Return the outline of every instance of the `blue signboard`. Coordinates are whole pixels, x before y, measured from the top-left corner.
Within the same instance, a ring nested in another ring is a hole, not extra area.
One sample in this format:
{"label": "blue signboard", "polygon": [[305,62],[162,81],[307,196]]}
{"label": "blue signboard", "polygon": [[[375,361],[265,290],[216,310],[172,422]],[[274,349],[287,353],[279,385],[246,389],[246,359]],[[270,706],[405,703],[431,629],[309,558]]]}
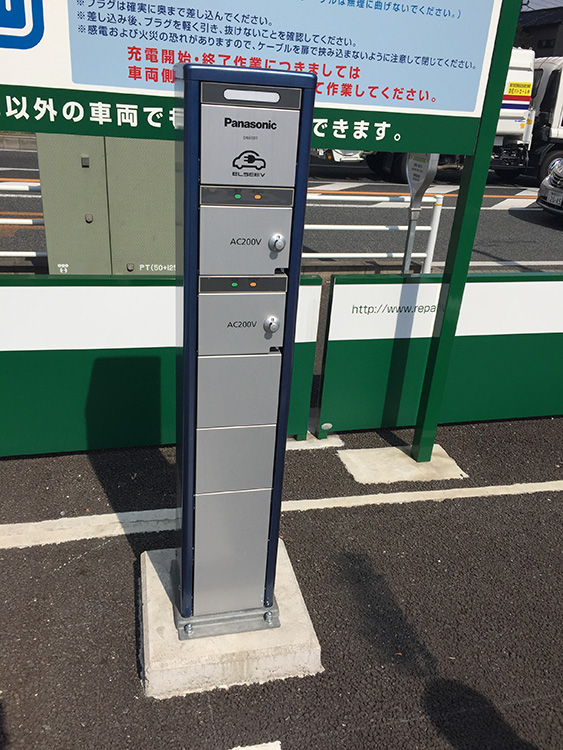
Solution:
{"label": "blue signboard", "polygon": [[437,5],[379,0],[246,0],[238,6],[227,0],[211,0],[207,3],[171,0],[166,4],[109,0],[72,0],[68,3],[72,77],[75,84],[172,91],[175,64],[189,63],[308,72],[317,74],[316,105],[383,109],[441,114],[475,114],[479,104],[484,59],[491,42],[490,33],[495,10],[500,6],[497,0],[441,0]]}
{"label": "blue signboard", "polygon": [[38,44],[43,35],[44,29],[42,0],[0,0],[0,48],[30,49]]}

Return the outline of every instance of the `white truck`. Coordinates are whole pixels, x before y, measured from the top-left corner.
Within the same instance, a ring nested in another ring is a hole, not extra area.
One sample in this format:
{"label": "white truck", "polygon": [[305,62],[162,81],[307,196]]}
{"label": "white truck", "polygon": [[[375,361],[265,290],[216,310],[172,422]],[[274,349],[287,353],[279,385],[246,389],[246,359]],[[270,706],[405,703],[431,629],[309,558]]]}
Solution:
{"label": "white truck", "polygon": [[563,57],[536,58],[534,65],[535,71],[533,97],[532,103],[535,110],[535,118],[532,141],[529,150],[528,161],[521,171],[527,174],[532,174],[541,182],[547,174],[549,165],[556,159],[563,158],[563,84],[562,80],[563,62]]}
{"label": "white truck", "polygon": [[[491,167],[502,179],[511,180],[522,174],[533,176],[539,183],[543,180],[552,161],[557,158],[563,158],[563,57],[535,58],[533,50],[514,48],[512,52],[491,159]],[[406,168],[407,154],[395,153],[370,152],[364,154],[368,165],[374,170],[387,172],[396,181],[406,182]],[[464,157],[443,154],[440,158],[439,169],[460,167]]]}
{"label": "white truck", "polygon": [[535,111],[533,99],[534,89],[534,50],[515,48],[512,51],[497,127],[491,160],[491,167],[501,177],[508,179],[515,177],[524,169],[528,167],[533,134]]}
{"label": "white truck", "polygon": [[[514,178],[528,168],[531,149],[535,114],[533,98],[534,88],[534,51],[514,47],[512,51],[491,159],[491,168],[504,179]],[[375,152],[366,155],[366,161],[373,170],[382,169],[397,181],[406,182],[406,170],[407,154],[397,153],[380,153]],[[439,169],[461,168],[464,156],[446,154],[440,155]]]}

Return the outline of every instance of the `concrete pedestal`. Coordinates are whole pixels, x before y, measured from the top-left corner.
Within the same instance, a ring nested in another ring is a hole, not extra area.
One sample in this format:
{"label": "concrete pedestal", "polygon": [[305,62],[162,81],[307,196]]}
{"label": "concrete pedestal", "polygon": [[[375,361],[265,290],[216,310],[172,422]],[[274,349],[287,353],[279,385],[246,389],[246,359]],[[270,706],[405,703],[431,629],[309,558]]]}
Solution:
{"label": "concrete pedestal", "polygon": [[320,656],[320,646],[284,545],[280,539],[275,594],[279,607],[281,627],[272,629],[180,641],[173,617],[171,569],[176,550],[168,549],[143,552],[141,558],[142,658],[145,693],[149,697],[164,698],[232,686],[314,674],[323,671]]}

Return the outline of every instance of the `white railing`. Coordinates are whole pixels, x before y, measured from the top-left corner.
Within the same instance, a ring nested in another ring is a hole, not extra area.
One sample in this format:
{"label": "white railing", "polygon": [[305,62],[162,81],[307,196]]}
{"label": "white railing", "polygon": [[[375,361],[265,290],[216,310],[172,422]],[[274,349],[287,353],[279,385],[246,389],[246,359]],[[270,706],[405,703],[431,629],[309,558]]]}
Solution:
{"label": "white railing", "polygon": [[7,181],[7,182],[0,183],[0,192],[41,192],[41,188],[39,183],[19,183],[11,182]]}
{"label": "white railing", "polygon": [[[431,224],[427,226],[417,226],[416,231],[429,233],[425,252],[413,253],[412,258],[424,258],[422,273],[430,273],[432,264],[443,203],[443,195],[437,195],[422,198],[423,203],[429,203],[433,204]],[[373,205],[389,203],[402,203],[410,205],[410,198],[405,196],[361,196],[316,194],[308,191],[307,196],[308,205],[314,202],[343,202],[353,208],[354,203],[369,203]],[[408,225],[375,225],[321,224],[305,224],[305,230],[320,231],[362,231],[375,232],[398,231],[408,231]],[[404,256],[404,252],[363,252],[359,253],[353,252],[336,253],[332,252],[302,253],[302,259],[375,259],[396,258],[401,260]]]}

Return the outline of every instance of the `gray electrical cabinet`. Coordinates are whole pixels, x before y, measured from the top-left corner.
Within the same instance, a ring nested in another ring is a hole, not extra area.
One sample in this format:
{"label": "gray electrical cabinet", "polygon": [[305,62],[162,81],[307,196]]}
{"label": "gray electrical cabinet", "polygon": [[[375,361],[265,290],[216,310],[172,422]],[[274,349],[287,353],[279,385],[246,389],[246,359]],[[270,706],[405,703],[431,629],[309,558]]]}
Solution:
{"label": "gray electrical cabinet", "polygon": [[108,200],[107,196],[105,138],[98,137],[66,135],[36,134],[49,270],[50,274],[112,274],[110,242]]}
{"label": "gray electrical cabinet", "polygon": [[100,275],[175,275],[175,142],[128,138],[42,134],[37,134],[37,144],[49,270],[49,274]]}

